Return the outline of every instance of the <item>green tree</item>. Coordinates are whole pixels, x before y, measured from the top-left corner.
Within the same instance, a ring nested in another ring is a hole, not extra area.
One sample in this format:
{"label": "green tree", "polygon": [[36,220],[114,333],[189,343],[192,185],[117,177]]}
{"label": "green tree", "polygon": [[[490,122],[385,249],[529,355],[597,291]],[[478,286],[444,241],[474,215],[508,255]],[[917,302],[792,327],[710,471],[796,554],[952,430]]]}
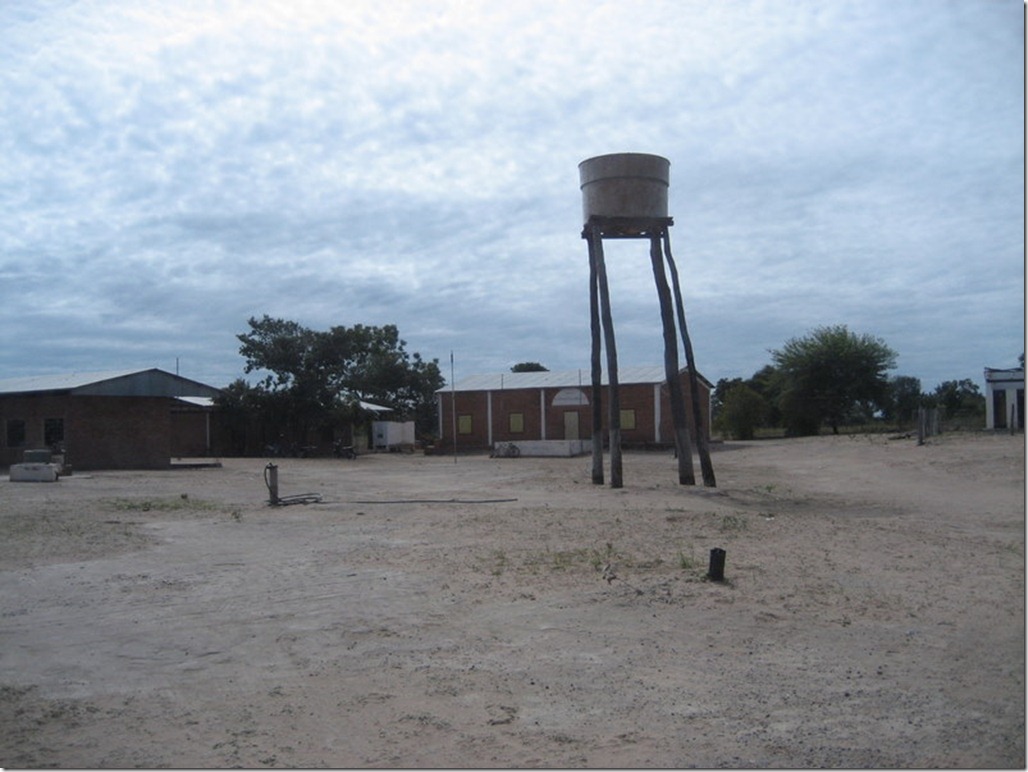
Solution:
{"label": "green tree", "polygon": [[881,406],[882,416],[885,420],[895,421],[901,424],[911,422],[916,418],[918,410],[922,403],[922,387],[920,379],[910,376],[899,375],[890,379],[888,383],[888,393]]}
{"label": "green tree", "polygon": [[220,391],[215,400],[229,434],[229,443],[233,453],[237,455],[243,455],[247,452],[253,426],[253,417],[261,410],[260,399],[262,391],[250,385],[243,378],[239,378]]}
{"label": "green tree", "polygon": [[752,390],[762,398],[764,405],[764,412],[761,419],[761,426],[780,426],[782,420],[781,411],[778,406],[782,388],[780,372],[773,366],[767,365],[758,371],[748,380],[739,377],[719,379],[711,396],[712,419],[716,422],[723,410],[726,396],[735,387],[744,385]]}
{"label": "green tree", "polygon": [[326,425],[354,415],[360,400],[379,402],[394,409],[402,419],[414,419],[421,434],[431,433],[435,425],[435,391],[444,384],[437,360],[424,361],[418,353],[409,354],[395,326],[336,326],[325,332],[312,330],[292,321],[265,316],[260,319],[249,318],[250,332],[236,336],[241,341],[240,354],[246,359],[245,372],[260,371],[266,373],[258,385],[262,392],[263,407],[302,434],[311,426]]}
{"label": "green tree", "polygon": [[761,395],[744,383],[740,382],[729,387],[724,395],[721,412],[714,423],[720,431],[727,433],[735,440],[753,440],[755,429],[763,424],[767,411],[767,403]]}
{"label": "green tree", "polygon": [[783,422],[782,412],[779,406],[783,386],[781,373],[774,366],[769,364],[754,373],[747,383],[751,388],[763,397],[767,405],[767,411],[765,419],[765,426],[781,426]]}
{"label": "green tree", "polygon": [[822,422],[830,425],[834,434],[846,418],[855,414],[865,414],[867,410],[883,403],[888,393],[887,371],[894,366],[897,354],[880,339],[866,334],[858,335],[849,331],[845,325],[818,327],[806,336],[789,340],[782,349],[770,351],[775,366],[779,372],[782,386],[779,402],[789,434],[816,434]]}
{"label": "green tree", "polygon": [[548,372],[548,368],[537,362],[522,362],[511,367],[511,372],[515,373],[526,372]]}
{"label": "green tree", "polygon": [[980,392],[977,384],[969,379],[946,381],[937,386],[932,396],[934,405],[943,411],[943,416],[948,419],[963,417],[983,416],[985,412],[985,398]]}
{"label": "green tree", "polygon": [[715,385],[714,391],[711,395],[711,412],[712,418],[716,426],[719,416],[723,413],[725,399],[728,393],[737,386],[744,385],[745,381],[740,377],[730,378],[720,378]]}

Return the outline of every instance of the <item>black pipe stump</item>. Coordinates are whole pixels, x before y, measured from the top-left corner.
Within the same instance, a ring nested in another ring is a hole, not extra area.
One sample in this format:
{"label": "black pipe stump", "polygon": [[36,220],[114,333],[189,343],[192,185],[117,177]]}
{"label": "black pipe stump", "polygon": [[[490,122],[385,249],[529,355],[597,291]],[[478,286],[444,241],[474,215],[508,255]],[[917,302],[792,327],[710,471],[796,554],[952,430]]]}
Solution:
{"label": "black pipe stump", "polygon": [[711,581],[724,581],[724,572],[726,552],[723,548],[712,548],[710,554],[710,559],[709,568],[707,576]]}

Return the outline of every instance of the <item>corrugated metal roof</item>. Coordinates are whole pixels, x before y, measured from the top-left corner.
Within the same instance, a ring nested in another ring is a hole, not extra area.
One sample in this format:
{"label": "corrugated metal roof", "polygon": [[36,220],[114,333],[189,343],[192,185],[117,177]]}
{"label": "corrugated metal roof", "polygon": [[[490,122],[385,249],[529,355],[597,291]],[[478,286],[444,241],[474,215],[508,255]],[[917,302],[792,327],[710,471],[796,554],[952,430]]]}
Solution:
{"label": "corrugated metal roof", "polygon": [[[440,389],[436,393],[445,393],[451,391],[480,391],[508,389],[541,388],[591,387],[591,369],[586,369],[574,370],[514,373],[510,372],[474,375],[458,380],[453,387],[447,386]],[[639,366],[618,368],[618,384],[662,383],[666,380],[664,366]],[[605,370],[601,377],[601,384],[608,385],[608,375]]]}
{"label": "corrugated metal roof", "polygon": [[[194,396],[175,397],[175,399],[199,407],[210,408],[214,406],[214,399],[210,397]],[[361,400],[358,400],[359,406],[366,411],[380,413],[391,412],[393,408],[383,406]]]}
{"label": "corrugated metal roof", "polygon": [[214,406],[214,402],[213,398],[207,397],[190,397],[175,397],[178,401],[198,407],[207,408],[211,408]]}
{"label": "corrugated metal roof", "polygon": [[142,370],[128,370],[70,373],[24,377],[0,380],[0,394],[59,392],[74,392],[94,394],[146,396],[209,396],[220,391],[216,388],[154,368]]}
{"label": "corrugated metal roof", "polygon": [[139,370],[122,370],[79,373],[67,373],[24,377],[0,380],[0,393],[17,393],[51,391],[65,391],[101,382],[129,376],[141,371]]}

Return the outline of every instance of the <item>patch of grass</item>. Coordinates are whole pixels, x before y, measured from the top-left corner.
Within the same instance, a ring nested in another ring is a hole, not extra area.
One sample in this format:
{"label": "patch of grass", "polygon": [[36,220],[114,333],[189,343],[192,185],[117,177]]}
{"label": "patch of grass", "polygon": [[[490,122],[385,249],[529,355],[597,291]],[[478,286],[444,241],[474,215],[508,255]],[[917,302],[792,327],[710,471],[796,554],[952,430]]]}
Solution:
{"label": "patch of grass", "polygon": [[579,567],[589,566],[595,571],[599,571],[616,557],[616,552],[612,543],[607,542],[604,549],[586,548],[586,547],[553,551],[547,548],[541,553],[531,553],[524,559],[524,565],[533,573],[538,573],[540,568],[547,569],[551,571],[569,571]]}
{"label": "patch of grass", "polygon": [[740,532],[748,529],[749,523],[743,515],[729,514],[722,516],[719,530],[724,533],[731,532]]}
{"label": "patch of grass", "polygon": [[1009,553],[1020,558],[1022,555],[1022,548],[1020,544],[1013,542],[1005,542],[999,545],[999,551],[1002,553]]}
{"label": "patch of grass", "polygon": [[142,512],[155,511],[159,512],[182,511],[215,511],[221,508],[217,504],[197,499],[189,498],[187,494],[182,494],[178,497],[129,499],[125,498],[118,498],[105,501],[104,503],[110,510],[125,512]]}
{"label": "patch of grass", "polygon": [[690,547],[688,555],[683,550],[679,549],[677,561],[679,568],[686,571],[696,569],[699,565],[692,553],[692,549]]}
{"label": "patch of grass", "polygon": [[669,553],[660,554],[656,551],[651,554],[640,555],[618,550],[612,542],[605,542],[602,547],[583,547],[554,550],[548,547],[540,550],[517,551],[510,555],[505,549],[493,549],[485,556],[476,561],[476,570],[487,571],[497,577],[509,572],[536,575],[543,573],[568,573],[590,569],[594,572],[601,572],[609,565],[642,573],[673,569],[677,568],[684,571],[695,571],[702,568],[701,562],[696,556],[693,546],[680,547]]}
{"label": "patch of grass", "polygon": [[786,497],[790,494],[790,489],[786,486],[773,482],[754,486],[749,490],[762,497],[773,500],[780,500]]}
{"label": "patch of grass", "polygon": [[600,570],[614,558],[615,552],[612,542],[607,542],[604,551],[592,550],[592,555],[589,561],[594,570]]}
{"label": "patch of grass", "polygon": [[590,550],[586,548],[581,548],[572,550],[563,550],[551,553],[551,559],[550,563],[552,570],[559,571],[565,571],[571,569],[577,564],[595,563],[590,558]]}
{"label": "patch of grass", "polygon": [[759,427],[755,429],[754,435],[754,439],[782,439],[787,437],[784,429],[779,427]]}
{"label": "patch of grass", "polygon": [[491,572],[493,576],[501,576],[506,568],[508,567],[509,563],[506,553],[502,550],[493,550],[491,554],[491,561],[492,565]]}
{"label": "patch of grass", "polygon": [[46,513],[21,514],[17,513],[6,515],[0,520],[0,559],[6,567],[40,564],[71,558],[86,560],[97,556],[110,555],[142,547],[151,539],[137,527],[142,521],[134,518],[118,518],[104,519],[72,511],[54,511]]}
{"label": "patch of grass", "polygon": [[537,574],[541,572],[565,572],[588,566],[597,572],[617,557],[621,561],[623,556],[617,555],[613,543],[607,542],[604,548],[591,548],[587,547],[553,550],[548,547],[541,550],[520,551],[516,556],[509,556],[504,549],[493,549],[483,562],[492,575],[499,576],[508,570]]}

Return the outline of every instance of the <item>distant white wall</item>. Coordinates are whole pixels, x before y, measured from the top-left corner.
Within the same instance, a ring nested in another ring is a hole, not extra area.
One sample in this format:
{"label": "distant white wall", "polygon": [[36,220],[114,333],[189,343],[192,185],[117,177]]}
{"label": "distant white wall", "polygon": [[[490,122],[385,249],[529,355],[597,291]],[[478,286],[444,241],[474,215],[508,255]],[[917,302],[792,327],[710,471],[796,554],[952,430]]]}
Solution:
{"label": "distant white wall", "polygon": [[384,449],[406,445],[413,445],[415,441],[414,421],[401,422],[387,421],[372,421],[372,449]]}
{"label": "distant white wall", "polygon": [[[1009,428],[1011,407],[1016,405],[1019,410],[1023,409],[1023,397],[1025,380],[1023,369],[999,370],[986,368],[985,372],[986,390],[986,429]],[[1019,425],[1023,425],[1024,417],[1020,415],[1015,418]],[[1003,411],[1002,415],[997,415],[997,407]]]}
{"label": "distant white wall", "polygon": [[521,456],[530,457],[571,457],[584,454],[591,451],[591,444],[587,448],[585,440],[527,440],[510,443],[517,446]]}

